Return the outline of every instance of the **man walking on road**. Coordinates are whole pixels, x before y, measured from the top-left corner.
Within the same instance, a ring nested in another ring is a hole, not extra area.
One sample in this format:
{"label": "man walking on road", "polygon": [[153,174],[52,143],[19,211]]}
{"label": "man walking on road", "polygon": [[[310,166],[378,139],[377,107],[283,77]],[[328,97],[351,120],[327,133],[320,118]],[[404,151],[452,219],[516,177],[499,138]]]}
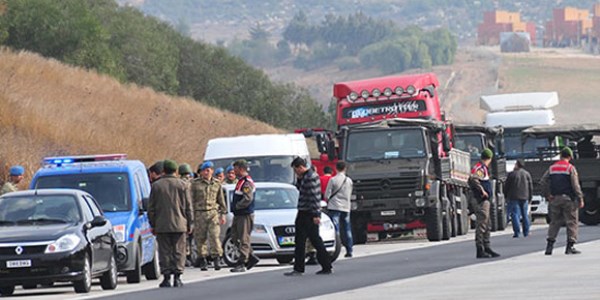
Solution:
{"label": "man walking on road", "polygon": [[295,222],[295,250],[294,267],[293,271],[285,273],[286,276],[298,276],[303,274],[305,270],[305,245],[307,236],[317,252],[317,259],[322,268],[317,274],[324,275],[333,273],[330,257],[319,234],[319,226],[321,219],[321,210],[320,206],[321,196],[320,183],[319,176],[313,171],[307,167],[307,163],[303,158],[297,157],[292,161],[291,165],[298,178],[295,186],[299,189],[298,211]]}
{"label": "man walking on road", "polygon": [[549,167],[541,179],[542,191],[549,203],[549,208],[551,215],[551,222],[548,229],[547,240],[545,255],[551,255],[556,238],[562,224],[566,224],[567,230],[567,244],[565,254],[580,254],[581,252],[574,248],[578,235],[578,210],[584,206],[584,197],[579,182],[577,170],[570,162],[573,157],[572,149],[566,147],[561,150],[561,159]]}
{"label": "man walking on road", "polygon": [[220,270],[220,266],[219,262],[223,252],[219,238],[220,234],[220,225],[225,224],[225,217],[227,210],[220,181],[213,177],[213,163],[208,161],[201,164],[199,168],[200,177],[193,180],[191,184],[191,193],[194,210],[194,216],[195,224],[194,235],[198,251],[200,255],[195,265],[196,267],[200,267],[202,271],[207,271],[207,258],[208,254],[207,239],[210,244],[210,251],[214,264],[214,270]]}
{"label": "man walking on road", "polygon": [[[353,185],[352,179],[346,176],[346,163],[340,160],[336,165],[337,174],[328,183],[325,193],[325,198],[328,199],[328,208],[329,214],[334,223],[337,231],[345,242],[346,252],[345,257],[352,257],[353,242],[350,219],[351,201],[351,197]],[[342,226],[344,230],[342,232]]]}
{"label": "man walking on road", "polygon": [[481,160],[472,168],[470,177],[468,182],[475,199],[478,202],[475,204],[476,224],[476,234],[475,238],[476,248],[476,258],[487,258],[501,256],[490,248],[490,230],[489,226],[490,200],[493,191],[489,175],[489,165],[493,156],[493,152],[487,148],[481,152]]}
{"label": "man walking on road", "polygon": [[186,251],[186,235],[191,233],[193,228],[193,218],[192,209],[188,187],[183,181],[175,176],[178,167],[176,162],[169,160],[165,160],[163,166],[165,174],[157,181],[152,185],[148,207],[148,217],[159,246],[159,261],[161,272],[165,278],[159,287],[171,287],[170,277],[174,274],[173,286],[178,287],[184,286],[181,280],[185,265]]}
{"label": "man walking on road", "polygon": [[251,233],[254,223],[254,200],[255,188],[254,183],[248,172],[248,163],[244,160],[237,160],[233,165],[235,173],[238,178],[234,192],[231,209],[234,215],[233,219],[231,232],[232,238],[238,249],[240,254],[238,261],[235,267],[229,271],[233,272],[243,272],[250,269],[256,265],[260,260],[253,254],[250,242]]}
{"label": "man walking on road", "polygon": [[508,200],[508,209],[511,219],[513,230],[513,237],[518,239],[520,232],[520,221],[522,217],[523,236],[526,237],[529,235],[530,222],[528,214],[528,203],[530,203],[532,199],[533,187],[531,175],[524,168],[524,162],[521,160],[517,160],[513,171],[508,174],[504,188],[504,193]]}
{"label": "man walking on road", "polygon": [[24,167],[18,165],[16,166],[12,166],[9,170],[9,178],[3,185],[0,191],[0,195],[7,193],[12,192],[18,191],[18,185],[23,179],[24,171]]}

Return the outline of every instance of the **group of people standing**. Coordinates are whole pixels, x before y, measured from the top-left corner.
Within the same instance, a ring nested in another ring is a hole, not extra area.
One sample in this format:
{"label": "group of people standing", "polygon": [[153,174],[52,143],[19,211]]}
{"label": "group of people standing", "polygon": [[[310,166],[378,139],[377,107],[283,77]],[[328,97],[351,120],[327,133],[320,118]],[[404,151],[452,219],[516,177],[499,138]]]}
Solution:
{"label": "group of people standing", "polygon": [[[566,223],[567,229],[567,245],[564,254],[577,254],[582,253],[573,247],[577,240],[578,226],[578,210],[584,206],[583,194],[579,182],[577,171],[570,161],[573,157],[573,152],[568,146],[560,151],[560,160],[552,164],[544,174],[540,182],[543,194],[549,203],[549,212],[551,221],[547,233],[546,255],[551,255],[555,241],[561,226]],[[490,149],[484,149],[481,154],[481,160],[472,168],[469,180],[469,185],[475,201],[475,212],[477,220],[475,241],[477,258],[489,258],[501,256],[496,252],[492,250],[490,244],[490,230],[489,225],[490,199],[493,195],[493,189],[490,177],[489,167],[494,155]],[[509,201],[507,206],[513,229],[513,238],[518,238],[521,233],[521,224],[523,237],[527,237],[530,233],[530,221],[528,215],[528,206],[532,199],[533,193],[533,181],[522,160],[517,160],[513,171],[508,174],[504,187],[504,193]]]}

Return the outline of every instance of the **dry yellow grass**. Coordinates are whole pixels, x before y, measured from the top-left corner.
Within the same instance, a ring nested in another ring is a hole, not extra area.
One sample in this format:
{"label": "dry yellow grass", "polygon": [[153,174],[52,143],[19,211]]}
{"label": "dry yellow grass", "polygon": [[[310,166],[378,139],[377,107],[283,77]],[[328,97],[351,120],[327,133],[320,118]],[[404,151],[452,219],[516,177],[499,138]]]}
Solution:
{"label": "dry yellow grass", "polygon": [[39,168],[42,157],[56,155],[74,155],[104,153],[127,153],[130,159],[138,159],[147,164],[167,158],[196,165],[202,161],[207,140],[216,137],[279,132],[276,128],[248,118],[201,104],[190,99],[172,97],[157,93],[150,89],[131,85],[126,86],[107,76],[65,65],[55,60],[50,60],[28,52],[13,52],[7,49],[0,49],[0,181],[6,178],[8,167],[13,164],[23,164],[26,168],[26,179],[22,187],[26,186],[32,175]]}

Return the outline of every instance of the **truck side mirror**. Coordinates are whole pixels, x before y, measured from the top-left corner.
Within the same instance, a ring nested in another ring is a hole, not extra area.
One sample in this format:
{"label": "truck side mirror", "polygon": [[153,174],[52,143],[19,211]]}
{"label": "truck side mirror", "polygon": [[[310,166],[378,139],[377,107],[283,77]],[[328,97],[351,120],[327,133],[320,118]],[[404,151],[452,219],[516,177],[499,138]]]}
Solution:
{"label": "truck side mirror", "polygon": [[316,140],[317,146],[319,153],[327,153],[327,149],[326,140],[325,136],[322,134],[317,134],[316,136]]}
{"label": "truck side mirror", "polygon": [[442,143],[443,149],[445,152],[449,152],[452,149],[450,144],[450,140],[448,135],[446,131],[442,132]]}
{"label": "truck side mirror", "polygon": [[331,140],[328,140],[326,144],[326,150],[329,161],[333,161],[336,157],[336,153],[335,149],[336,149],[335,145],[335,141]]}

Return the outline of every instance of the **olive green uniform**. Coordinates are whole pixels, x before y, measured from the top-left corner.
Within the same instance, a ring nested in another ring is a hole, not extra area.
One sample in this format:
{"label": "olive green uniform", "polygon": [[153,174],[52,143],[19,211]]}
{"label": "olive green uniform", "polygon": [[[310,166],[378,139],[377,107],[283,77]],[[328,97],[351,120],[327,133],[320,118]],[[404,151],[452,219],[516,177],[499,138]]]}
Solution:
{"label": "olive green uniform", "polygon": [[238,180],[237,178],[236,178],[232,180],[231,180],[228,178],[226,178],[224,182],[226,183],[224,184],[237,184]]}
{"label": "olive green uniform", "polygon": [[210,253],[213,258],[222,256],[223,252],[221,244],[219,240],[220,232],[220,222],[219,224],[220,215],[225,215],[227,211],[221,184],[217,179],[213,178],[209,180],[198,178],[192,181],[191,186],[191,193],[195,216],[195,227],[194,236],[199,254],[203,257],[208,257],[207,239],[210,245]]}
{"label": "olive green uniform", "polygon": [[4,183],[0,192],[0,195],[6,194],[6,193],[18,191],[18,190],[17,186],[16,186],[12,183],[8,181]]}

